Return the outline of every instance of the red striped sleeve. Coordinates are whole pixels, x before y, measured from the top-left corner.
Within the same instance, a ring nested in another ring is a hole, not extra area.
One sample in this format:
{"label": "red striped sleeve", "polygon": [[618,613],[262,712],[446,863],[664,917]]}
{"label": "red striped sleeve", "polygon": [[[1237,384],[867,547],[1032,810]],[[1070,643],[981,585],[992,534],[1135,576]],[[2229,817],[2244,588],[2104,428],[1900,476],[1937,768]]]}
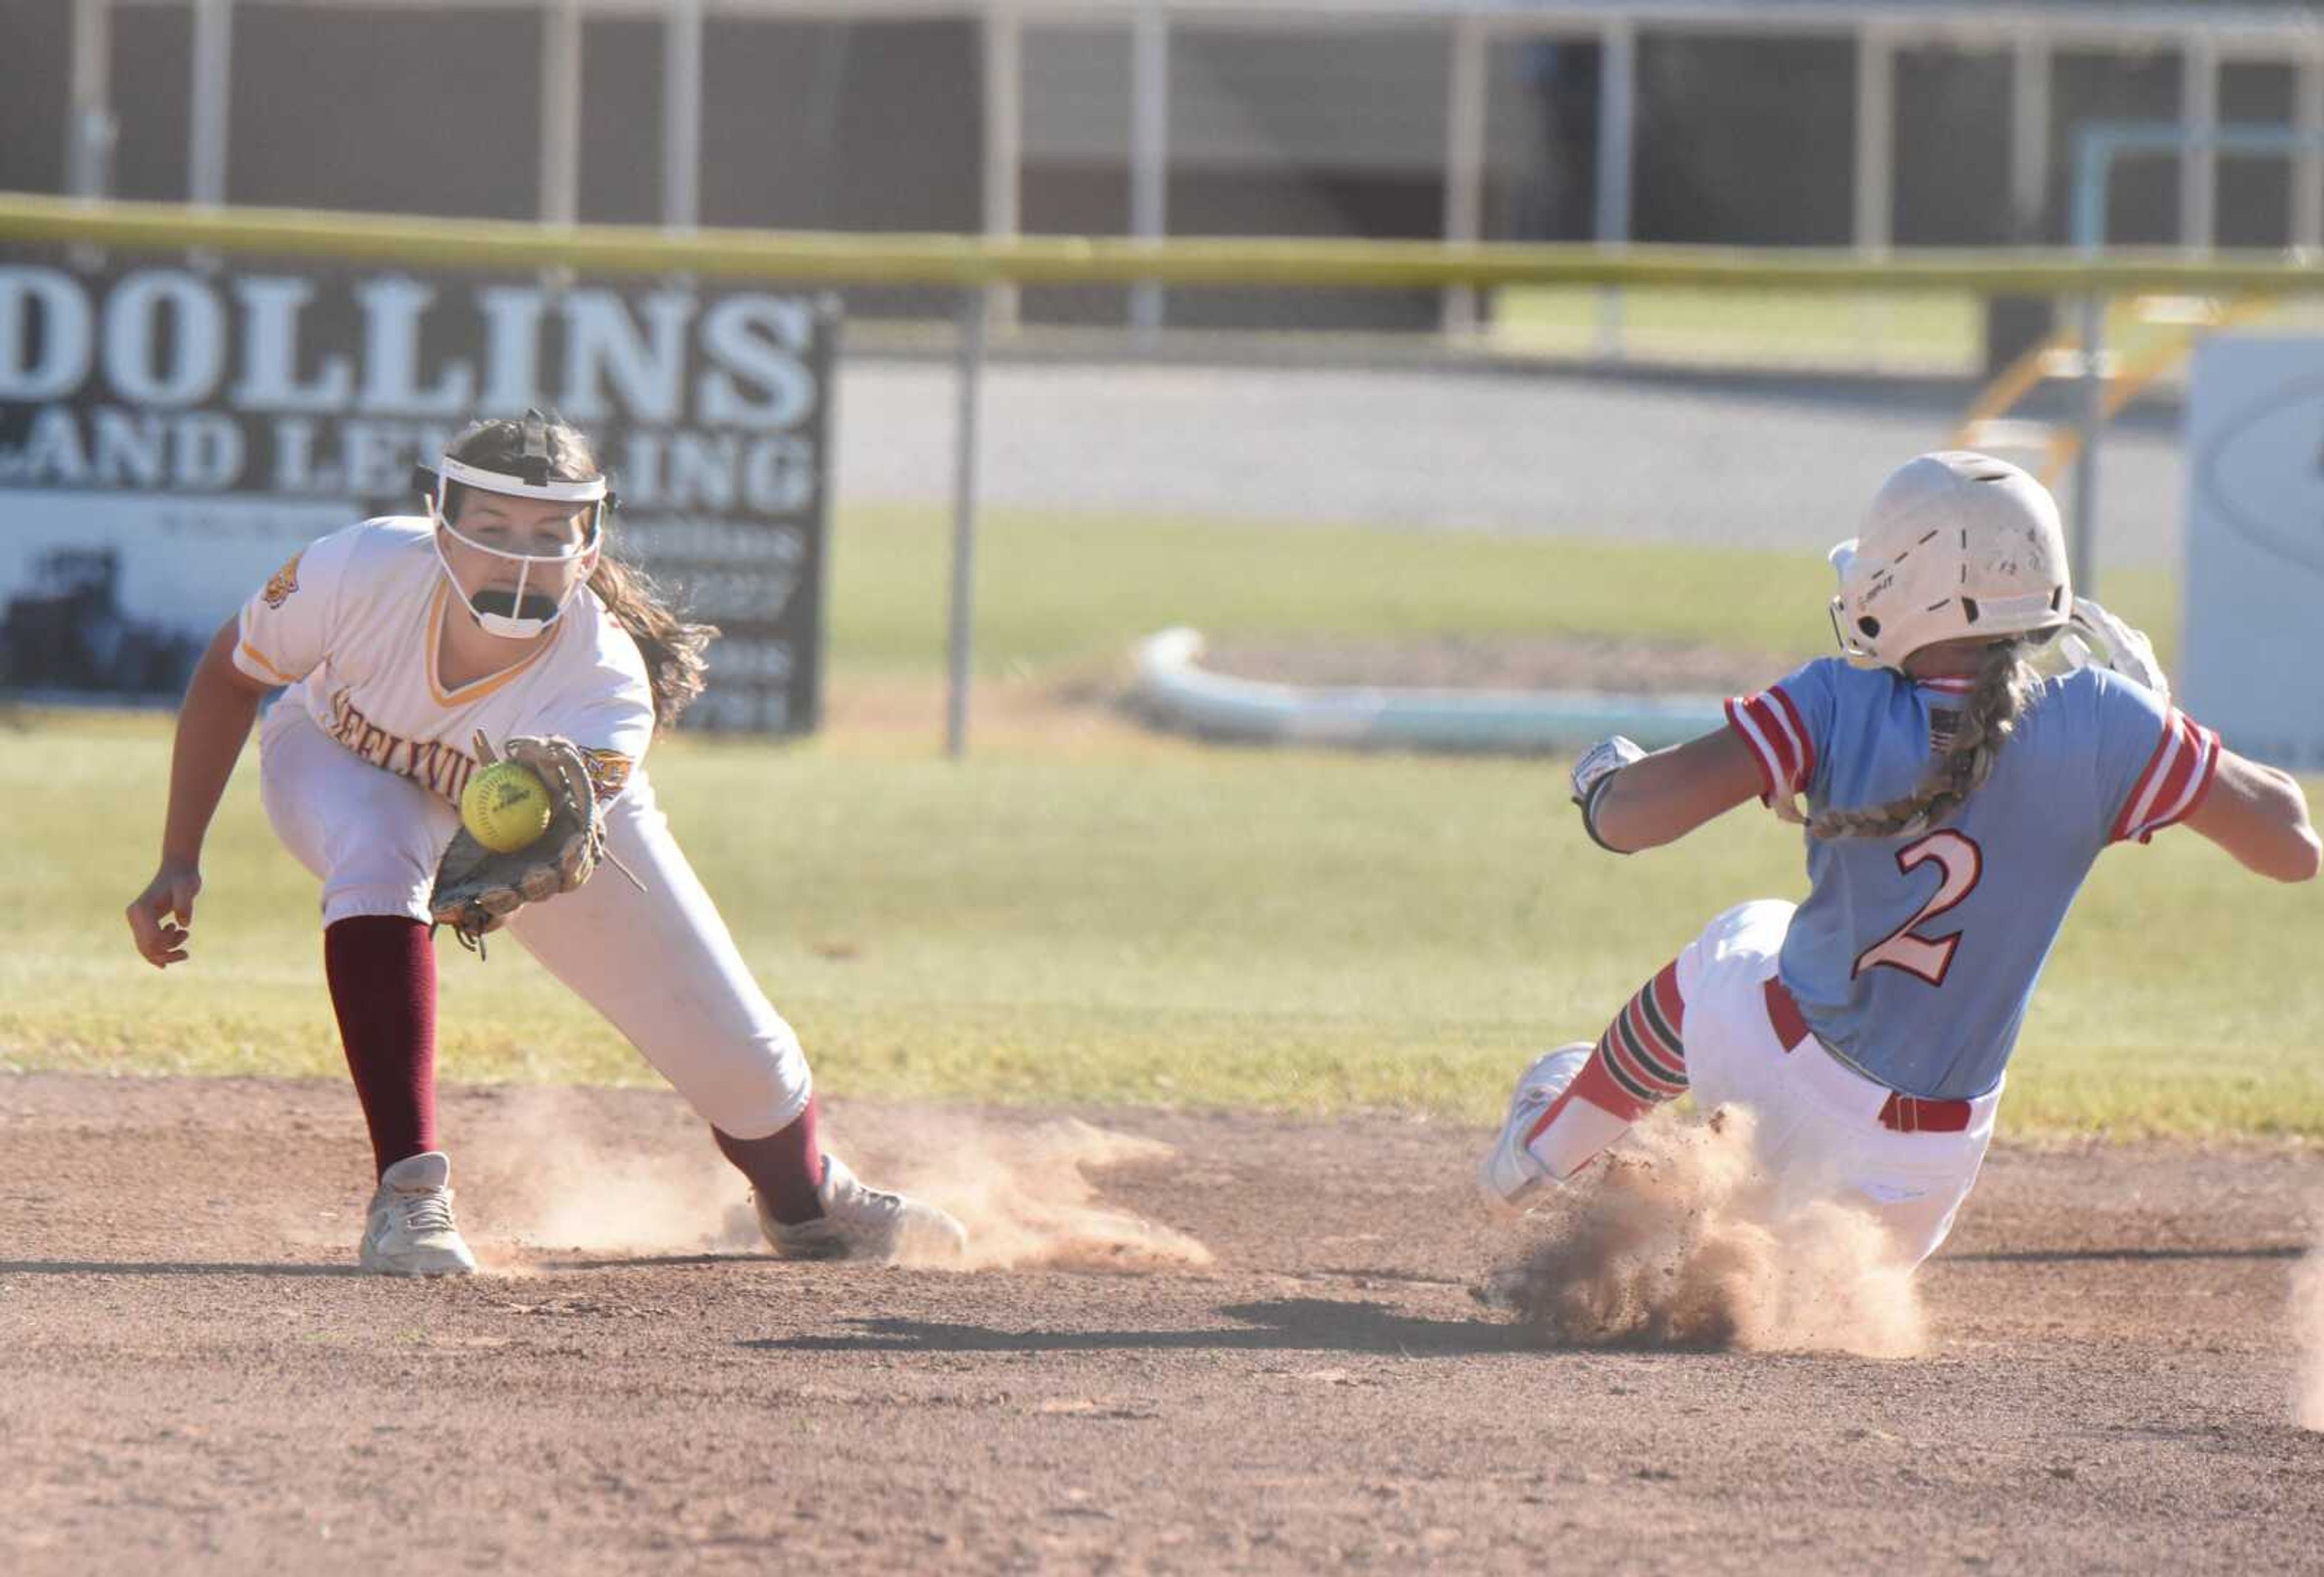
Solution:
{"label": "red striped sleeve", "polygon": [[1762,777],[1762,801],[1771,805],[1783,796],[1804,790],[1812,774],[1814,759],[1812,743],[1794,706],[1778,687],[1753,696],[1731,698],[1724,705],[1728,724],[1750,748]]}
{"label": "red striped sleeve", "polygon": [[2110,833],[2110,841],[2150,841],[2154,834],[2182,820],[2200,805],[2217,772],[2220,749],[2217,734],[2173,707],[2168,713],[2160,739],[2118,814]]}
{"label": "red striped sleeve", "polygon": [[1817,759],[1812,737],[1789,693],[1779,686],[1766,692],[1776,700],[1798,743],[1800,753],[1800,765],[1794,788],[1803,793],[1813,779]]}
{"label": "red striped sleeve", "polygon": [[1749,721],[1744,710],[1745,703],[1741,697],[1729,699],[1724,705],[1728,724],[1747,744],[1758,769],[1762,782],[1762,803],[1773,804],[1776,795],[1775,770],[1771,764],[1771,752],[1757,725]]}

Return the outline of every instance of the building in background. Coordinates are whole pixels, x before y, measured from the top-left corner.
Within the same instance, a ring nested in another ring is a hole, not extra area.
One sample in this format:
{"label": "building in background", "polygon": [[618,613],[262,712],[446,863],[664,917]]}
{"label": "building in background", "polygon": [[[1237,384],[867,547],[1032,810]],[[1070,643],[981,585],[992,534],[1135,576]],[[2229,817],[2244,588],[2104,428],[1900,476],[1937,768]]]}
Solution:
{"label": "building in background", "polygon": [[[211,180],[225,201],[432,214],[595,220],[849,230],[1639,240],[1766,245],[1966,244],[2061,240],[2071,136],[2087,121],[2133,117],[2302,124],[2324,116],[2324,25],[2309,5],[1843,3],[1769,9],[1729,0],[1659,6],[1406,4],[1341,7],[1284,0],[1264,11],[1194,0],[1170,8],[1112,0],[1026,6],[939,0],[897,16],[837,21],[847,7],[788,0],[606,0],[512,5],[387,0],[361,5],[218,0],[9,0],[0,17],[0,189],[59,192],[83,181],[127,198],[200,198],[202,16],[230,45]],[[2317,180],[2315,162],[2218,160],[2199,183],[2165,161],[2126,167],[2114,187],[2107,234],[2124,242],[2181,242],[2193,203],[2218,244],[2271,245],[2305,239],[2287,182]],[[1172,323],[1435,324],[1433,298],[1212,291],[1172,300]],[[1119,321],[1127,291],[1030,291],[1029,318]],[[106,70],[75,80],[76,13],[109,19]],[[859,314],[930,311],[925,293],[855,291]],[[1474,124],[1456,124],[1462,49],[1473,51]],[[673,169],[675,128],[699,141],[689,189]],[[578,101],[560,112],[556,72],[569,41]],[[94,102],[112,117],[111,136],[75,137]],[[693,117],[673,116],[669,95],[698,81]],[[1885,136],[1868,137],[1861,117],[1886,109]],[[1609,126],[1631,142],[1609,162]]]}

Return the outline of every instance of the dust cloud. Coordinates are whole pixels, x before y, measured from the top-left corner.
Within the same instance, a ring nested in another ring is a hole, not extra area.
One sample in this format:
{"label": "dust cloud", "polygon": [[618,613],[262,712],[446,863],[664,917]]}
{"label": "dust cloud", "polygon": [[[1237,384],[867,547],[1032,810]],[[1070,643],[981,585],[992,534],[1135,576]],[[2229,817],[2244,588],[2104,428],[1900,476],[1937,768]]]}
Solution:
{"label": "dust cloud", "polygon": [[491,1113],[463,1137],[453,1178],[462,1221],[485,1269],[519,1272],[530,1251],[558,1251],[645,1257],[757,1251],[762,1247],[743,1181],[717,1151],[706,1129],[692,1122],[665,1136],[661,1123],[642,1133],[613,1119],[579,1093],[551,1087],[510,1087],[502,1093]]}
{"label": "dust cloud", "polygon": [[1071,1118],[1006,1129],[947,1117],[908,1137],[884,1124],[882,1147],[894,1151],[898,1139],[908,1137],[913,1163],[897,1175],[899,1185],[955,1214],[971,1240],[964,1259],[945,1262],[962,1269],[1046,1268],[1141,1273],[1205,1268],[1213,1263],[1212,1252],[1191,1236],[1100,1201],[1093,1173],[1113,1167],[1167,1160],[1176,1153],[1167,1144],[1100,1129]]}
{"label": "dust cloud", "polygon": [[2324,1432],[2324,1240],[2320,1240],[2294,1268],[2291,1311],[2298,1365],[2293,1400],[2293,1416],[2295,1424],[2304,1430]]}
{"label": "dust cloud", "polygon": [[1925,1323],[1910,1272],[1871,1213],[1834,1200],[1782,1200],[1757,1161],[1749,1111],[1724,1108],[1706,1121],[1683,1122],[1665,1113],[1640,1125],[1577,1193],[1554,1236],[1522,1263],[1502,1272],[1481,1293],[1488,1301],[1509,1309],[1555,1344],[1837,1351],[1877,1358],[1911,1357],[1923,1348]]}
{"label": "dust cloud", "polygon": [[[543,1254],[563,1251],[596,1255],[752,1254],[765,1251],[743,1182],[696,1123],[635,1130],[574,1092],[544,1087],[510,1090],[461,1142],[454,1179],[464,1226],[487,1270],[521,1274]],[[916,1262],[956,1270],[1041,1268],[1130,1273],[1201,1268],[1213,1263],[1209,1250],[1190,1236],[1101,1201],[1095,1175],[1113,1167],[1167,1160],[1176,1153],[1168,1146],[1066,1120],[1006,1125],[935,1114],[884,1119],[855,1143],[844,1123],[824,1123],[825,1144],[872,1187],[899,1188],[954,1213],[971,1235],[965,1258]]]}

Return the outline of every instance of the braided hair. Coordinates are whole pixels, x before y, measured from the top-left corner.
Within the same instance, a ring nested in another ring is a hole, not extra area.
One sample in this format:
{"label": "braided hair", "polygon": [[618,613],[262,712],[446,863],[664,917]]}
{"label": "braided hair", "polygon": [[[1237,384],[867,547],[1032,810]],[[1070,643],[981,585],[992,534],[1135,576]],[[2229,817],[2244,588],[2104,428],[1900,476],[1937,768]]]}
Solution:
{"label": "braided hair", "polygon": [[1986,650],[1973,685],[1958,711],[1938,710],[1932,715],[1932,748],[1939,752],[1911,794],[1869,808],[1826,808],[1810,816],[1805,826],[1811,835],[1825,839],[1915,835],[1941,823],[1987,779],[1997,754],[2012,735],[2032,694],[2036,677],[2025,662],[2027,641],[2015,638],[1993,641]]}
{"label": "braided hair", "polygon": [[[638,646],[647,667],[658,727],[669,728],[704,687],[706,670],[706,647],[719,633],[715,626],[684,622],[668,596],[642,569],[602,550],[587,584]],[[603,474],[589,440],[573,425],[552,416],[544,420],[491,418],[474,422],[453,439],[447,451],[451,457],[488,470],[515,474],[526,462],[528,437],[537,448],[545,432],[548,479],[586,482]],[[463,489],[455,483],[447,486],[444,507],[447,519],[457,519]]]}

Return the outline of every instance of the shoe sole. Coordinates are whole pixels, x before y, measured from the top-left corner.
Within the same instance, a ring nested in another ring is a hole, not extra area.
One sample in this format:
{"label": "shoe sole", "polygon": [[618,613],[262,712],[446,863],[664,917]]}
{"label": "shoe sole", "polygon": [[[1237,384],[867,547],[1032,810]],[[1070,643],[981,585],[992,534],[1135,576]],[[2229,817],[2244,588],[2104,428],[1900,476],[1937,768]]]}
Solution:
{"label": "shoe sole", "polygon": [[808,1262],[846,1260],[890,1265],[906,1259],[925,1262],[958,1259],[966,1251],[966,1230],[945,1215],[941,1223],[901,1222],[886,1244],[877,1248],[848,1241],[842,1229],[835,1229],[829,1237],[800,1242],[788,1241],[777,1235],[779,1226],[760,1217],[761,1235],[777,1258]]}
{"label": "shoe sole", "polygon": [[435,1268],[394,1268],[367,1263],[359,1268],[367,1274],[405,1279],[435,1279],[471,1276],[477,1273],[474,1267],[456,1266]]}
{"label": "shoe sole", "polygon": [[477,1270],[473,1261],[448,1258],[439,1260],[420,1263],[399,1264],[384,1260],[366,1250],[359,1254],[359,1268],[370,1274],[407,1278],[436,1278],[475,1275]]}
{"label": "shoe sole", "polygon": [[769,1242],[773,1257],[783,1260],[804,1263],[817,1263],[841,1261],[853,1257],[844,1243],[831,1243],[795,1246]]}

